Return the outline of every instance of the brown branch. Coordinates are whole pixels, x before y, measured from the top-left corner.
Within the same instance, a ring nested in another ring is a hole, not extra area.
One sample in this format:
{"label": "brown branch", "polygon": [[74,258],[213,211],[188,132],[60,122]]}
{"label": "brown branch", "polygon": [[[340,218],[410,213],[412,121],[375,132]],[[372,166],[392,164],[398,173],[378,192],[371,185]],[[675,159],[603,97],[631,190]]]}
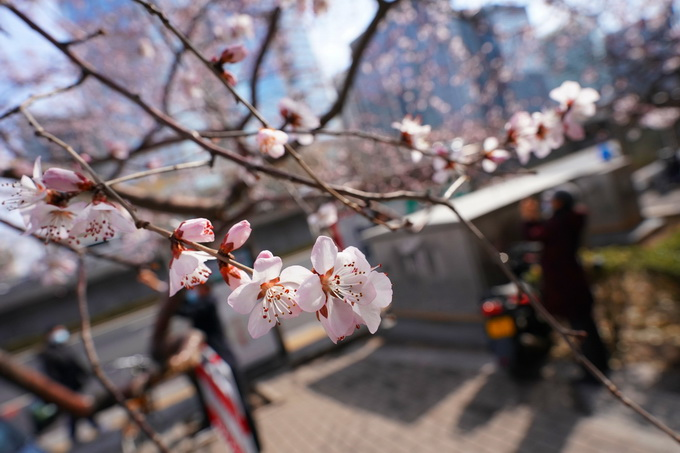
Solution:
{"label": "brown branch", "polygon": [[337,98],[335,102],[326,113],[320,117],[320,128],[325,126],[329,121],[341,112],[347,99],[350,90],[354,83],[363,56],[369,44],[378,30],[378,26],[391,8],[397,4],[399,0],[396,0],[392,2],[378,1],[378,9],[373,19],[367,28],[358,40],[352,54],[352,62],[346,76]]}
{"label": "brown branch", "polygon": [[0,349],[0,376],[17,385],[27,391],[36,395],[46,402],[50,402],[56,404],[59,408],[77,416],[89,416],[94,412],[97,405],[93,397],[76,392],[68,388],[31,368],[20,363],[4,350]]}
{"label": "brown branch", "polygon": [[[267,33],[258,52],[257,58],[251,74],[250,86],[252,106],[256,108],[258,104],[258,93],[257,93],[259,77],[259,72],[265,56],[269,49],[277,32],[281,15],[281,7],[277,6],[270,15],[267,31]],[[247,123],[252,117],[253,113],[249,110],[247,115],[239,122],[237,129],[243,129]]]}
{"label": "brown branch", "polygon": [[128,414],[134,423],[148,436],[161,452],[168,453],[171,452],[156,432],[148,423],[143,415],[126,404],[125,398],[123,394],[108,378],[102,370],[95,348],[91,332],[89,312],[87,303],[86,292],[87,285],[86,272],[83,256],[79,254],[78,277],[77,292],[79,312],[81,319],[81,332],[86,354],[91,365],[95,375],[111,395],[115,398],[118,403]]}
{"label": "brown branch", "polygon": [[[95,78],[106,86],[137,105],[160,123],[175,131],[179,137],[192,141],[213,154],[219,155],[240,165],[249,170],[267,174],[276,178],[328,191],[329,193],[347,195],[363,200],[382,200],[408,198],[408,192],[402,191],[388,195],[338,187],[297,176],[277,168],[254,163],[244,157],[220,147],[201,137],[197,131],[187,129],[170,117],[143,101],[139,95],[132,93],[106,76],[98,72],[88,63],[72,52],[10,3],[4,3],[4,6],[51,43],[65,55],[86,74]],[[252,108],[249,103],[235,92],[231,86],[227,86],[231,93],[248,108]],[[74,156],[85,169],[91,167],[79,157],[70,146],[66,145],[72,151]],[[341,195],[339,200],[356,211],[356,205]],[[268,123],[255,111],[254,115],[267,127]],[[196,53],[206,65],[211,65],[201,54]],[[58,138],[56,144],[65,145]],[[423,195],[415,193],[415,198],[419,198]],[[360,213],[374,220],[361,211]],[[190,42],[185,44],[191,46]],[[120,200],[124,206],[124,201]]]}

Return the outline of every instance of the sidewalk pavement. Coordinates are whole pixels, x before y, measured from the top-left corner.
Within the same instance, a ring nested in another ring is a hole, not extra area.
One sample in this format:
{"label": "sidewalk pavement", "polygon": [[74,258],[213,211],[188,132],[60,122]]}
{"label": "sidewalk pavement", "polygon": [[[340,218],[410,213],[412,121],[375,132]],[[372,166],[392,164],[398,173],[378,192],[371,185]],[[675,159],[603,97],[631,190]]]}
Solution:
{"label": "sidewalk pavement", "polygon": [[[468,350],[394,343],[379,337],[369,337],[299,367],[257,383],[257,389],[272,402],[254,411],[266,453],[347,453],[376,453],[509,452],[518,453],[549,452],[576,453],[615,452],[646,453],[680,451],[680,445],[642,419],[602,389],[593,389],[588,394],[592,407],[591,416],[575,410],[569,380],[577,370],[574,364],[566,362],[552,363],[546,367],[544,379],[537,382],[519,384],[494,367],[493,357],[482,350]],[[680,394],[650,387],[649,376],[632,368],[614,374],[613,379],[636,400],[676,430],[680,430]]]}

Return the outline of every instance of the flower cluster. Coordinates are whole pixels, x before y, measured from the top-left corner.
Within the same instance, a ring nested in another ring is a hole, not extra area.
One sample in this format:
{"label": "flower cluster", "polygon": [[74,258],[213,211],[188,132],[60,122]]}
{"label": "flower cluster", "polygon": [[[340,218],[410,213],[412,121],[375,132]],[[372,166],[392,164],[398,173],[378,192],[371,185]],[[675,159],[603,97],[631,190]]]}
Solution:
{"label": "flower cluster", "polygon": [[538,158],[544,158],[553,150],[559,148],[564,142],[564,137],[574,140],[580,140],[584,138],[584,131],[581,123],[595,114],[595,104],[599,99],[599,94],[593,88],[582,88],[577,82],[566,81],[560,87],[553,89],[549,96],[560,104],[557,108],[544,110],[530,114],[526,112],[516,112],[506,125],[507,144],[514,147],[520,161],[524,164],[528,161],[532,152]]}
{"label": "flower cluster", "polygon": [[[299,316],[303,311],[315,313],[333,343],[342,340],[361,325],[366,325],[372,334],[376,331],[380,323],[381,310],[391,304],[392,292],[391,283],[385,274],[378,272],[370,266],[363,254],[353,246],[340,252],[329,237],[320,236],[313,248],[311,258],[313,266],[312,270],[297,265],[284,268],[281,259],[265,249],[256,258],[251,277],[229,264],[220,267],[222,275],[233,290],[228,299],[229,305],[237,312],[249,315],[248,329],[253,338],[261,337],[284,319]],[[193,259],[194,269],[182,268],[186,274],[177,286],[173,286],[171,273],[171,290],[195,285],[205,281],[207,277],[203,259],[210,259],[205,255]],[[220,254],[226,254],[235,247],[241,246],[250,233],[249,225],[245,221],[233,226],[220,247]],[[178,259],[183,259],[182,255],[194,256],[201,253],[178,248]],[[209,234],[202,239],[211,240]],[[196,221],[207,222],[203,218]]]}
{"label": "flower cluster", "polygon": [[[432,148],[435,155],[432,163],[434,168],[433,179],[435,183],[445,183],[452,171],[461,172],[461,166],[468,166],[479,163],[484,171],[491,173],[495,171],[499,165],[510,158],[513,154],[508,150],[514,150],[520,163],[527,164],[532,154],[538,158],[545,158],[554,150],[562,146],[566,137],[572,140],[580,140],[584,138],[583,122],[594,115],[596,110],[595,104],[599,99],[599,94],[593,88],[582,88],[577,82],[567,81],[550,92],[550,97],[559,103],[559,107],[531,113],[525,111],[515,112],[505,126],[505,140],[503,144],[495,137],[487,137],[481,146],[468,145],[476,150],[471,153],[461,153],[463,147],[458,139],[453,141],[450,152],[442,143],[436,143]],[[421,131],[405,119],[401,125],[401,130]],[[417,123],[418,128],[426,128]],[[411,137],[406,131],[401,133]]]}
{"label": "flower cluster", "polygon": [[27,234],[34,234],[48,241],[66,242],[74,246],[86,245],[109,240],[121,233],[134,231],[136,228],[129,214],[107,198],[103,191],[99,190],[94,182],[77,172],[60,168],[51,168],[42,173],[40,157],[35,161],[32,178],[25,175],[16,183],[3,185],[11,193],[1,204],[10,210],[19,209],[23,215]]}

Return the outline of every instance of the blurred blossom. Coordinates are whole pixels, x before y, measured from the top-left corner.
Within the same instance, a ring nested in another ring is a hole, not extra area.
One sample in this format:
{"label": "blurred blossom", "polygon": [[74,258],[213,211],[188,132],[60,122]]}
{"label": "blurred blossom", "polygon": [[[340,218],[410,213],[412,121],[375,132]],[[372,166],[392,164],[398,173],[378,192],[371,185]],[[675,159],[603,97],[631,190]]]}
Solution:
{"label": "blurred blossom", "polygon": [[487,137],[483,143],[483,152],[482,167],[485,171],[490,173],[495,171],[498,165],[504,162],[510,158],[510,153],[506,150],[499,148],[499,142],[497,138],[493,137]]}
{"label": "blurred blossom", "polygon": [[[311,130],[317,128],[320,124],[319,120],[309,107],[301,102],[297,102],[289,98],[284,98],[279,101],[279,112],[286,122],[295,130]],[[291,138],[296,139],[303,145],[310,145],[314,140],[313,134],[295,133],[297,134],[290,134]]]}
{"label": "blurred blossom", "polygon": [[220,56],[219,61],[220,64],[231,64],[239,62],[245,59],[248,53],[247,49],[243,45],[239,44],[230,46],[223,50]]}
{"label": "blurred blossom", "polygon": [[82,245],[81,240],[87,241],[85,243],[93,242],[97,243],[110,240],[120,233],[129,233],[135,231],[136,227],[129,213],[110,201],[103,194],[96,194],[93,198],[79,213],[70,232],[70,241],[78,245]]}
{"label": "blurred blossom", "polygon": [[[570,128],[566,131],[557,112],[553,109],[540,112],[534,112],[531,119],[534,123],[535,132],[531,140],[532,144],[532,149],[537,158],[544,158],[548,156],[552,150],[559,148],[564,142],[564,135],[565,131],[572,139],[577,139],[576,127],[582,132],[580,124],[574,123],[570,123]],[[568,134],[570,129],[573,135]]]}
{"label": "blurred blossom", "polygon": [[416,150],[423,150],[427,149],[429,145],[427,139],[427,137],[431,131],[431,126],[427,125],[421,125],[421,118],[414,118],[410,115],[406,115],[401,122],[393,122],[392,127],[400,131],[402,142],[411,147],[416,149],[411,151],[411,156],[414,163],[418,163],[422,158],[422,153]]}
{"label": "blurred blossom", "polygon": [[94,182],[90,180],[80,173],[65,169],[53,167],[46,170],[42,177],[43,182],[47,188],[65,192],[78,192],[90,190],[94,187]]}
{"label": "blurred blossom", "polygon": [[156,52],[154,46],[151,41],[146,37],[140,38],[138,50],[140,55],[145,58],[150,59],[154,58]]}
{"label": "blurred blossom", "polygon": [[77,203],[67,208],[44,203],[40,203],[24,211],[23,215],[26,226],[26,234],[34,234],[48,241],[60,242],[68,239],[71,230],[79,212],[84,207],[84,203]]}
{"label": "blurred blossom", "polygon": [[666,108],[655,108],[644,114],[640,120],[640,125],[653,129],[666,129],[672,127],[680,117],[680,108],[674,107],[668,107]]}
{"label": "blurred blossom", "polygon": [[38,268],[36,271],[40,277],[42,285],[49,286],[62,285],[68,283],[73,276],[77,267],[77,262],[73,253],[58,249],[57,247],[48,247],[45,255],[42,259],[37,261]]}
{"label": "blurred blossom", "polygon": [[236,14],[226,19],[225,24],[229,35],[233,40],[244,39],[252,39],[254,36],[254,26],[252,17],[246,14]]}
{"label": "blurred blossom", "polygon": [[[0,194],[3,194],[3,200],[1,204],[8,210],[12,210],[29,207],[44,199],[48,196],[48,192],[42,180],[41,160],[38,156],[33,166],[33,178],[24,175],[20,180],[14,183],[8,183],[0,184]],[[6,192],[10,192],[5,195]]]}
{"label": "blurred blossom", "polygon": [[285,151],[284,145],[288,142],[288,136],[285,132],[267,128],[261,128],[257,135],[257,142],[261,152],[268,155],[273,158],[278,158],[284,155]]}
{"label": "blurred blossom", "polygon": [[129,156],[129,151],[125,145],[121,143],[109,143],[109,151],[112,157],[119,160],[126,160]]}
{"label": "blurred blossom", "polygon": [[575,121],[581,121],[594,115],[596,110],[595,104],[600,98],[599,93],[595,90],[591,88],[582,88],[579,83],[572,81],[564,81],[560,87],[551,90],[550,97],[559,103],[561,108],[565,111],[569,110]]}
{"label": "blurred blossom", "polygon": [[307,218],[308,223],[312,229],[318,231],[330,227],[338,222],[338,214],[337,209],[334,203],[330,202],[321,205],[317,211],[309,215]]}
{"label": "blurred blossom", "polygon": [[507,136],[507,143],[515,147],[516,152],[520,161],[524,166],[529,160],[533,145],[531,139],[536,132],[536,126],[534,121],[529,113],[525,111],[515,112],[506,124],[505,128]]}

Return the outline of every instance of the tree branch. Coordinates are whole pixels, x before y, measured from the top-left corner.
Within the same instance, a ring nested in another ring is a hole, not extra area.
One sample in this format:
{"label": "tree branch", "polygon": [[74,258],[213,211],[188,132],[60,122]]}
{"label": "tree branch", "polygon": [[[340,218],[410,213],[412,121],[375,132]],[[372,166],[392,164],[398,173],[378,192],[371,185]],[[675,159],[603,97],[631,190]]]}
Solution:
{"label": "tree branch", "polygon": [[170,453],[170,451],[156,432],[148,423],[142,414],[127,405],[123,394],[108,378],[102,370],[95,348],[91,333],[89,313],[86,295],[87,280],[83,256],[79,255],[77,292],[79,312],[81,319],[81,334],[85,348],[86,354],[91,365],[94,373],[102,384],[128,414],[133,421],[153,442],[161,452]]}
{"label": "tree branch", "polygon": [[347,99],[350,90],[353,85],[363,56],[370,43],[377,31],[379,24],[391,8],[397,4],[400,0],[396,0],[392,2],[378,1],[378,9],[372,21],[359,39],[352,53],[352,62],[336,100],[329,110],[320,117],[320,128],[324,127],[328,122],[341,112]]}
{"label": "tree branch", "polygon": [[[281,15],[281,7],[277,6],[270,15],[267,32],[267,34],[259,50],[253,70],[251,74],[250,86],[252,106],[256,108],[258,104],[258,93],[257,93],[259,77],[259,71],[264,59],[277,32]],[[243,129],[252,116],[252,112],[249,110],[247,115],[242,119],[236,129]]]}

